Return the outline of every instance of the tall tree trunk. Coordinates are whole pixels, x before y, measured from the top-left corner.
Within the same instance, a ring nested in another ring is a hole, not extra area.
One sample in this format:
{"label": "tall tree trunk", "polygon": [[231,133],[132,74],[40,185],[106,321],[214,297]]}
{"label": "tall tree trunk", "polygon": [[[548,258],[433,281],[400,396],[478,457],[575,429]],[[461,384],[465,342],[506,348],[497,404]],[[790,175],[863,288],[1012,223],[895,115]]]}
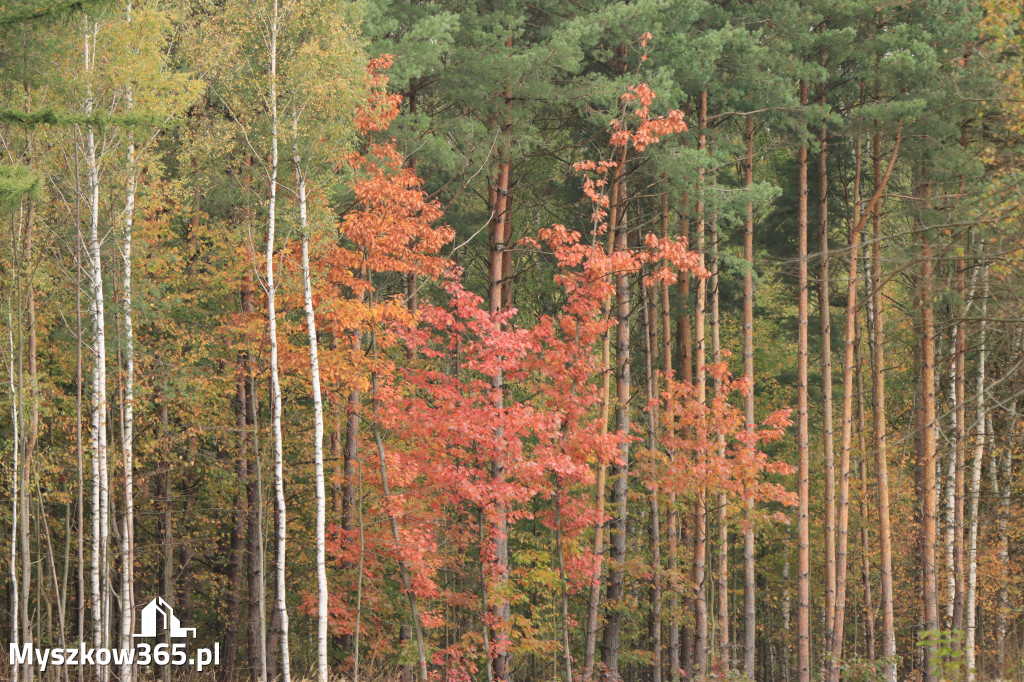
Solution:
{"label": "tall tree trunk", "polygon": [[[718,527],[718,583],[717,587],[718,605],[718,668],[720,673],[727,674],[731,669],[728,586],[729,569],[728,554],[728,495],[723,491],[719,491],[717,495]],[[716,209],[713,213],[711,224],[711,255],[712,259],[711,282],[711,328],[713,361],[716,365],[722,361],[720,320],[719,235]],[[725,457],[725,442],[724,435],[718,434],[716,448],[716,456],[723,461]],[[716,377],[713,383],[715,397],[719,396],[722,390],[722,380]]]}
{"label": "tall tree trunk", "polygon": [[281,650],[281,670],[283,682],[290,682],[289,625],[287,608],[286,545],[287,522],[284,489],[283,447],[281,420],[282,403],[278,361],[277,319],[276,310],[276,287],[274,268],[274,254],[279,154],[278,149],[277,52],[277,42],[280,24],[278,0],[273,0],[272,15],[270,24],[269,61],[269,101],[271,112],[271,141],[269,175],[268,227],[265,257],[265,282],[267,297],[270,352],[271,390],[272,408],[271,413],[274,454],[276,567],[275,607]]}
{"label": "tall tree trunk", "polygon": [[248,482],[248,442],[247,395],[246,386],[247,376],[246,353],[239,352],[235,366],[235,394],[232,404],[235,414],[235,422],[237,449],[235,464],[240,489],[234,493],[234,523],[230,538],[230,559],[227,572],[229,595],[227,607],[223,662],[218,673],[219,682],[231,682],[235,679],[241,619],[241,597],[247,535],[247,505],[244,497]]}
{"label": "tall tree trunk", "polygon": [[[753,326],[754,293],[753,282],[754,259],[753,250],[754,220],[754,205],[752,200],[748,200],[744,222],[744,248],[743,255],[746,265],[744,276],[743,322],[743,371],[748,387],[744,400],[745,429],[752,433],[755,429],[754,396],[754,349]],[[746,521],[743,527],[744,607],[744,657],[743,674],[751,681],[756,680],[756,607],[755,540],[752,516],[754,501],[752,496],[746,499]],[[749,191],[753,183],[754,124],[753,117],[748,115],[745,122],[744,138],[746,147],[746,155],[744,161],[744,185]]]}
{"label": "tall tree trunk", "polygon": [[967,553],[967,587],[965,603],[966,626],[965,647],[968,682],[973,682],[976,678],[977,655],[976,651],[977,629],[977,602],[979,507],[983,460],[987,443],[989,418],[987,413],[985,393],[986,389],[986,363],[987,301],[989,293],[988,276],[988,266],[982,252],[980,265],[982,293],[979,328],[976,338],[978,357],[975,404],[977,426],[969,492],[970,506],[969,512],[970,523]]}
{"label": "tall tree trunk", "polygon": [[[135,357],[132,309],[132,232],[135,208],[136,176],[135,145],[130,132],[127,154],[128,174],[124,215],[123,242],[121,251],[123,268],[122,299],[122,311],[124,330],[124,392],[122,438],[122,450],[125,504],[122,534],[121,617],[121,639],[123,649],[131,639],[134,628],[134,523],[133,469],[134,465],[133,448],[134,426],[134,377]],[[126,661],[121,665],[120,676],[121,682],[131,682],[133,665]],[[127,21],[131,22],[131,3],[128,4]],[[127,94],[129,111],[132,95],[130,87]]]}
{"label": "tall tree trunk", "polygon": [[420,682],[427,682],[428,676],[426,651],[422,623],[419,613],[417,597],[412,585],[412,579],[402,555],[402,546],[396,518],[390,507],[391,492],[388,481],[386,456],[379,427],[378,408],[378,381],[377,364],[378,360],[376,332],[372,332],[371,339],[374,367],[372,374],[372,401],[373,435],[379,456],[381,483],[381,492],[384,498],[385,509],[395,544],[395,548],[402,588],[406,595],[409,605],[416,636],[419,673]]}
{"label": "tall tree trunk", "polygon": [[[863,227],[879,201],[897,160],[901,138],[902,126],[884,175],[876,186],[865,211],[861,211],[860,200],[862,135],[858,134],[853,187],[853,199],[847,279],[847,294],[844,335],[842,414],[840,452],[840,473],[838,533],[836,555],[836,590],[835,613],[830,640],[828,677],[831,682],[838,682],[843,654],[845,619],[847,593],[850,455],[853,433],[853,409],[854,373],[857,372],[859,406],[863,410],[863,395],[857,358],[858,261]],[[862,518],[866,518],[864,506],[865,502],[862,497]],[[863,465],[863,445],[861,451]]]}
{"label": "tall tree trunk", "polygon": [[[798,409],[797,431],[798,451],[798,614],[797,622],[798,636],[798,682],[810,682],[810,593],[809,570],[810,558],[809,535],[809,458],[807,361],[808,357],[808,255],[807,247],[808,229],[807,199],[808,195],[807,163],[807,144],[802,140],[798,150],[798,316],[798,374],[797,387]],[[807,106],[807,84],[801,80],[800,87],[800,104]]]}
{"label": "tall tree trunk", "polygon": [[[865,442],[866,417],[865,412],[865,391],[862,368],[863,363],[858,361],[855,367],[858,399],[857,414],[857,429],[859,458],[860,496],[859,508],[861,521],[861,563],[865,635],[865,656],[867,660],[873,662],[875,658],[874,637],[874,626],[875,622],[872,592],[869,526],[867,449]],[[868,309],[868,324],[870,324],[872,299],[871,290],[871,269],[870,260],[866,260],[865,265],[866,302]],[[859,346],[855,354],[860,357]],[[869,344],[873,349],[873,341]],[[870,335],[873,340],[873,331]]]}
{"label": "tall tree trunk", "polygon": [[[83,419],[83,376],[82,283],[84,269],[83,258],[84,242],[81,227],[81,197],[78,142],[76,133],[75,164],[76,198],[76,241],[75,258],[76,280],[76,408],[76,463],[77,467],[76,506],[76,591],[77,633],[79,642],[85,642],[87,637],[86,628],[85,551],[84,498],[84,462]],[[84,682],[84,666],[77,666],[77,682]]]}
{"label": "tall tree trunk", "polygon": [[[18,650],[21,640],[20,616],[21,612],[18,573],[18,544],[20,525],[28,522],[26,518],[19,519],[21,477],[19,451],[21,418],[18,398],[20,391],[16,389],[15,378],[15,348],[13,332],[14,324],[10,310],[12,301],[8,298],[9,386],[11,394],[12,426],[13,434],[12,451],[11,544],[10,550],[11,608],[11,646]],[[19,680],[20,667],[16,658],[12,663],[12,680]]]}
{"label": "tall tree trunk", "polygon": [[828,681],[839,682],[839,665],[843,655],[846,598],[847,594],[847,561],[848,545],[850,456],[853,432],[853,397],[854,366],[856,362],[857,320],[857,268],[860,251],[861,221],[860,191],[862,160],[862,135],[858,133],[856,143],[849,241],[849,256],[847,276],[847,297],[845,314],[842,406],[841,419],[840,461],[836,558],[836,589],[835,606],[828,661]]}
{"label": "tall tree trunk", "polygon": [[[672,669],[672,682],[680,682],[680,670],[687,671],[692,670],[693,649],[694,642],[690,632],[680,621],[680,610],[679,600],[675,592],[670,595],[669,659],[676,662]],[[678,344],[680,359],[681,380],[685,383],[691,383],[693,379],[693,344],[690,320],[691,311],[690,302],[691,275],[682,272],[679,283],[680,297],[683,305],[678,325]],[[670,538],[669,551],[669,567],[678,582],[684,580],[679,570],[678,547],[679,541],[689,546],[690,540],[686,538],[685,523],[676,522],[679,526]],[[684,192],[680,229],[682,238],[688,242],[690,233],[689,195]],[[680,517],[678,508],[674,505],[671,509],[670,524],[679,519],[685,520],[685,516]],[[693,601],[693,588],[686,591],[690,594],[685,600],[688,607]],[[695,605],[690,610],[695,612]]]}
{"label": "tall tree trunk", "polygon": [[[597,637],[600,626],[601,578],[604,547],[604,522],[607,475],[607,465],[598,461],[595,488],[595,510],[597,519],[593,542],[594,562],[589,595],[585,638],[584,679],[589,680],[593,679]],[[602,338],[602,377],[600,419],[602,436],[607,435],[609,427],[611,363],[611,329],[605,331]],[[624,148],[613,171],[609,202],[609,215],[605,249],[607,255],[615,249],[615,234],[619,209],[619,184],[625,160]],[[611,315],[611,295],[603,300],[603,316],[606,320]]]}
{"label": "tall tree trunk", "polygon": [[652,301],[647,287],[642,282],[640,287],[644,338],[645,379],[647,404],[646,416],[647,446],[649,453],[651,480],[649,495],[651,519],[649,540],[651,552],[651,567],[652,575],[648,634],[653,661],[650,674],[650,682],[661,682],[661,652],[662,638],[661,617],[662,583],[660,513],[660,495],[656,460],[653,456],[657,449],[657,430],[658,418],[657,405],[659,373],[654,367],[656,321],[652,320]]}
{"label": "tall tree trunk", "polygon": [[945,484],[944,514],[946,527],[944,537],[944,555],[947,573],[947,595],[944,616],[944,629],[951,629],[956,596],[955,559],[956,513],[956,493],[957,445],[955,438],[957,427],[957,417],[956,366],[958,329],[962,321],[958,319],[953,325],[950,336],[950,356],[948,397],[950,406],[949,411],[954,439],[954,444],[949,453]]}
{"label": "tall tree trunk", "polygon": [[954,416],[956,421],[955,432],[955,457],[956,461],[954,478],[955,498],[954,521],[954,593],[951,629],[962,631],[965,600],[965,474],[967,445],[966,430],[966,302],[969,298],[966,289],[966,268],[964,259],[962,255],[957,258],[957,270],[956,277],[959,296],[958,313],[959,320],[956,330],[954,383],[955,403]]}
{"label": "tall tree trunk", "polygon": [[[887,448],[886,435],[883,285],[881,250],[882,235],[881,214],[881,203],[877,201],[871,211],[873,227],[872,258],[873,263],[872,298],[872,327],[874,336],[872,372],[873,410],[876,466],[881,572],[882,645],[883,669],[887,682],[896,682],[895,656],[895,635],[893,609],[892,563],[892,548],[889,503]],[[873,175],[876,192],[882,184],[881,159],[881,133],[875,132],[873,140]]]}
{"label": "tall tree trunk", "polygon": [[[252,444],[253,456],[246,487],[246,497],[248,509],[247,522],[247,545],[248,645],[250,676],[263,682],[270,680],[268,665],[265,584],[262,461],[259,439],[259,422],[257,377],[252,365],[251,354],[246,352],[246,364],[247,418],[252,427]],[[244,284],[242,292],[242,313],[248,317],[253,314],[253,289],[252,278],[248,277]]]}
{"label": "tall tree trunk", "polygon": [[[677,544],[678,522],[676,511],[676,494],[673,492],[668,494],[666,516],[666,530],[668,550],[669,600],[669,629],[667,653],[670,679],[674,679],[678,676],[679,658],[678,622],[675,615],[678,604],[675,576],[677,568]],[[661,290],[662,369],[666,385],[673,372],[671,307],[668,283],[662,283]],[[668,240],[669,224],[669,197],[667,191],[661,194],[661,237]],[[669,409],[665,413],[663,419],[667,437],[671,438],[675,435],[673,410]]]}
{"label": "tall tree trunk", "polygon": [[[360,417],[359,410],[362,398],[358,385],[349,392],[347,401],[344,455],[343,488],[341,506],[341,524],[343,530],[351,530],[354,524],[355,495],[353,482],[355,475],[355,469],[359,454],[359,435]],[[362,344],[361,330],[357,329],[353,332],[352,349],[356,354],[361,350]],[[362,303],[362,293],[356,293],[357,300]]]}
{"label": "tall tree trunk", "polygon": [[[602,659],[607,677],[611,680],[619,679],[619,665],[622,601],[626,552],[628,473],[629,467],[629,444],[627,440],[630,430],[630,416],[629,405],[631,385],[630,374],[630,312],[631,308],[629,274],[625,269],[615,273],[616,325],[615,419],[616,431],[623,439],[619,449],[619,460],[613,468],[612,502],[617,513],[612,526],[610,541],[610,567],[606,591],[607,613],[602,645]],[[625,204],[626,190],[625,181],[620,179],[619,214],[616,229],[616,251],[627,250],[628,220]]]}
{"label": "tall tree trunk", "polygon": [[324,475],[323,444],[324,423],[319,366],[317,332],[311,282],[309,259],[309,245],[310,237],[307,216],[307,178],[301,164],[301,157],[298,150],[298,127],[297,116],[293,112],[293,160],[298,192],[300,229],[302,234],[301,252],[304,302],[310,357],[310,368],[314,413],[314,456],[316,507],[315,538],[318,605],[317,612],[317,669],[319,682],[328,682],[328,590],[327,586],[325,537],[326,525],[326,496]]}
{"label": "tall tree trunk", "polygon": [[[509,647],[511,608],[503,587],[509,581],[510,571],[507,529],[507,512],[500,504],[494,510],[495,518],[492,540],[497,582],[497,597],[491,607],[493,622],[491,635],[493,672],[498,682],[503,682],[511,677],[511,661]],[[499,164],[490,228],[489,301],[489,311],[492,316],[500,312],[502,305],[504,252],[505,248],[505,228],[511,164],[506,160]],[[491,385],[494,390],[496,411],[500,415],[504,414],[503,384],[505,379],[500,370],[491,377]],[[504,474],[504,459],[499,452],[492,463],[491,474],[493,479],[498,482]],[[494,437],[499,446],[503,438],[503,428],[499,425],[495,430]]]}
{"label": "tall tree trunk", "polygon": [[556,540],[556,549],[559,574],[560,596],[560,621],[565,674],[566,682],[573,682],[572,653],[570,638],[568,607],[567,580],[562,539],[562,525],[561,510],[562,506],[561,493],[561,488],[556,479],[557,493],[555,504]]}
{"label": "tall tree trunk", "polygon": [[[1010,445],[1003,448],[1000,464],[1001,487],[995,488],[999,501],[999,513],[997,523],[998,536],[997,555],[999,566],[999,584],[996,607],[996,638],[997,672],[1002,677],[1008,676],[1007,640],[1009,625],[1009,592],[1008,587],[1010,583],[1009,562],[1010,556],[1009,523],[1011,512],[1011,482],[1013,449],[1019,429],[1017,400],[1012,398],[1007,416],[1007,422],[1010,426]],[[1016,350],[1019,354],[1019,336]]]}
{"label": "tall tree trunk", "polygon": [[[934,280],[934,269],[932,248],[923,219],[918,219],[916,227],[921,244],[920,293],[921,318],[920,325],[922,372],[922,429],[918,461],[922,471],[922,520],[920,544],[922,555],[923,582],[922,591],[925,631],[937,631],[939,627],[935,554],[937,534],[936,485],[936,435],[934,427],[936,420],[935,389],[935,339],[933,298]],[[934,644],[925,649],[924,682],[931,682],[936,679],[935,672],[937,649]],[[926,182],[921,189],[925,209],[930,207],[931,187]]]}
{"label": "tall tree trunk", "polygon": [[[22,422],[20,430],[21,446],[20,486],[17,497],[21,522],[19,526],[19,553],[21,562],[20,609],[21,642],[25,644],[33,641],[32,621],[29,616],[29,601],[32,594],[31,576],[32,558],[30,539],[32,472],[38,437],[39,415],[39,380],[37,368],[37,330],[35,310],[34,270],[34,200],[26,199],[22,203],[17,220],[18,228],[22,235],[21,253],[17,255],[16,266],[19,271],[17,289],[19,299],[18,332],[18,391],[16,399],[19,406],[19,417],[24,420],[24,394],[25,382],[23,360],[27,354],[29,400],[27,426]],[[30,662],[21,668],[23,680],[31,682],[34,665]],[[37,582],[40,593],[36,608],[45,596],[42,580],[41,565],[39,561],[40,575]],[[23,341],[23,327],[27,335],[27,353]],[[22,321],[22,308],[26,318]],[[41,516],[40,522],[45,522],[45,517]]]}
{"label": "tall tree trunk", "polygon": [[[157,417],[161,448],[156,468],[158,511],[157,523],[161,549],[161,568],[159,578],[159,594],[166,602],[173,604],[174,580],[174,565],[171,487],[170,478],[169,415],[167,401],[158,386],[154,393],[154,406]],[[170,678],[170,666],[164,665],[157,668],[156,677],[167,682]],[[168,631],[162,634],[163,644],[169,644]]]}
{"label": "tall tree trunk", "polygon": [[[821,343],[820,356],[822,383],[822,431],[825,486],[825,615],[824,651],[832,652],[832,638],[836,608],[836,580],[837,576],[836,535],[836,486],[834,452],[832,356],[830,295],[830,260],[829,245],[827,151],[828,134],[827,125],[822,123],[818,136],[819,147],[818,160],[819,237],[820,261],[818,296]],[[818,102],[824,103],[821,97]]]}
{"label": "tall tree trunk", "polygon": [[[99,233],[99,201],[100,178],[95,131],[90,125],[87,130],[87,163],[90,199],[90,226],[88,236],[88,246],[90,263],[89,274],[92,297],[91,307],[94,345],[94,363],[92,375],[91,438],[93,450],[93,537],[91,579],[93,630],[93,646],[97,648],[106,647],[109,641],[108,583],[107,577],[109,535],[109,481],[107,451],[107,424],[105,323],[101,245]],[[86,70],[91,72],[94,66],[96,37],[99,26],[94,22],[91,37],[87,32],[85,42]],[[86,99],[86,114],[90,115],[94,110],[91,89]],[[109,666],[98,666],[100,677],[105,681],[109,674]]]}
{"label": "tall tree trunk", "polygon": [[[708,631],[705,577],[706,561],[706,486],[702,481],[696,488],[694,507],[692,587],[694,598],[694,620],[695,638],[692,675],[695,680],[702,682],[706,679],[708,668]],[[707,291],[707,279],[699,278],[697,287],[694,324],[695,348],[695,378],[698,400],[702,405],[706,403],[706,361],[705,326]],[[698,196],[696,204],[696,246],[699,254],[700,266],[704,268],[705,228],[704,160],[702,156],[698,179]],[[698,106],[698,150],[702,155],[708,146],[706,137],[708,93],[706,88],[701,91]]]}

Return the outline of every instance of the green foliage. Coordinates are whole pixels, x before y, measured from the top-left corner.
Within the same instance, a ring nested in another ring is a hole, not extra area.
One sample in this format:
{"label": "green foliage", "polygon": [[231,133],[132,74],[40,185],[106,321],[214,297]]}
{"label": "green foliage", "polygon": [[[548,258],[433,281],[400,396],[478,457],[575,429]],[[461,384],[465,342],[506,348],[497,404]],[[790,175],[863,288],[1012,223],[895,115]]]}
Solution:
{"label": "green foliage", "polygon": [[8,28],[13,27],[24,28],[28,23],[46,19],[68,20],[80,12],[111,4],[111,0],[64,0],[41,5],[35,5],[25,4],[21,6],[12,8],[6,8],[0,16],[0,28]]}
{"label": "green foliage", "polygon": [[919,636],[919,646],[933,651],[936,658],[931,661],[931,672],[942,682],[957,682],[967,679],[968,668],[964,648],[964,632],[959,630],[939,630],[922,632]]}
{"label": "green foliage", "polygon": [[44,179],[30,168],[19,165],[0,164],[0,210],[7,211],[14,211],[24,199],[42,200],[44,193]]}

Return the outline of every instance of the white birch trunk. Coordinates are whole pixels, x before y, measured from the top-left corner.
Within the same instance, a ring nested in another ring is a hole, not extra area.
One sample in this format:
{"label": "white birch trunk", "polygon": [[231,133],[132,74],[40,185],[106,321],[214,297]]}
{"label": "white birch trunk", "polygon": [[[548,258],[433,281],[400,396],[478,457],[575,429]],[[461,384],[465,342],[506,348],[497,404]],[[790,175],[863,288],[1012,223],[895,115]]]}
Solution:
{"label": "white birch trunk", "polygon": [[[109,640],[108,548],[109,542],[109,481],[107,451],[107,426],[105,320],[101,252],[101,243],[99,235],[99,204],[100,170],[97,158],[97,144],[93,127],[89,126],[87,132],[87,163],[90,197],[90,226],[88,235],[89,267],[88,271],[93,300],[91,305],[94,337],[93,398],[92,403],[91,436],[93,452],[93,537],[91,573],[93,629],[93,642],[95,647],[107,647]],[[94,21],[91,36],[87,33],[85,39],[85,64],[87,73],[94,69],[95,47],[98,24]],[[93,113],[93,99],[90,85],[86,102],[86,115]],[[109,675],[109,666],[99,666],[101,679],[105,681]]]}
{"label": "white birch trunk", "polygon": [[977,582],[977,559],[979,524],[979,500],[984,454],[987,436],[987,416],[985,402],[986,360],[986,326],[988,287],[987,264],[981,264],[982,289],[981,316],[978,338],[978,367],[976,393],[977,430],[969,493],[970,505],[970,523],[968,553],[968,581],[965,612],[966,618],[966,636],[965,647],[968,672],[968,682],[973,682],[976,678]]}
{"label": "white birch trunk", "polygon": [[[132,234],[137,180],[135,162],[135,148],[133,140],[129,132],[127,155],[128,170],[122,251],[123,275],[122,307],[125,335],[125,394],[123,410],[122,441],[122,453],[124,476],[125,509],[122,532],[122,556],[120,601],[121,615],[121,648],[127,648],[132,639],[134,611],[133,587],[134,581],[134,518],[133,473],[134,341],[132,310]],[[120,682],[132,682],[132,664],[126,661],[120,666]],[[131,108],[132,94],[129,87],[127,108]],[[128,7],[128,21],[132,18]]]}
{"label": "white birch trunk", "polygon": [[279,159],[278,146],[277,53],[277,42],[280,19],[278,1],[274,0],[270,28],[269,96],[271,111],[271,153],[269,179],[268,230],[266,245],[266,282],[268,301],[272,402],[272,426],[274,446],[274,471],[276,518],[276,583],[275,606],[280,615],[280,635],[282,674],[283,682],[290,682],[289,627],[286,599],[286,514],[283,471],[283,450],[281,420],[282,404],[278,362],[278,352],[274,270],[274,251],[276,220],[277,180]]}
{"label": "white birch trunk", "polygon": [[[946,530],[944,540],[945,559],[948,573],[947,578],[947,602],[945,610],[945,627],[950,628],[952,622],[956,592],[954,554],[955,526],[955,501],[956,448],[955,444],[950,450],[946,474],[945,518],[946,524]],[[956,351],[955,346],[958,333],[958,326],[954,325],[951,335],[951,354],[949,376],[949,386],[950,418],[952,422],[952,431],[956,433],[956,426],[957,400],[955,386],[956,376]]]}
{"label": "white birch trunk", "polygon": [[300,228],[302,235],[301,254],[305,311],[310,355],[310,365],[314,412],[314,457],[316,496],[316,562],[318,595],[317,660],[319,682],[328,682],[328,595],[325,552],[325,520],[326,514],[323,451],[323,408],[319,370],[317,333],[311,286],[309,259],[309,237],[307,215],[306,176],[301,166],[301,159],[297,144],[297,116],[293,115],[293,132],[296,138],[293,144],[293,156],[298,188]]}

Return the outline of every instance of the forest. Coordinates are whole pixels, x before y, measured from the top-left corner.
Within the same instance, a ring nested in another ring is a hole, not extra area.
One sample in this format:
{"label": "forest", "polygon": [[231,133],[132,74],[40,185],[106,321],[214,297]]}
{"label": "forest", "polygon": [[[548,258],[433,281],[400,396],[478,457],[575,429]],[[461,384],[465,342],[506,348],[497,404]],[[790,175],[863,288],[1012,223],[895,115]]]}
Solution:
{"label": "forest", "polygon": [[1024,47],[1024,5],[1014,0],[11,0],[0,7],[0,626],[8,650],[0,679],[13,681],[422,682],[941,681],[1024,680]]}

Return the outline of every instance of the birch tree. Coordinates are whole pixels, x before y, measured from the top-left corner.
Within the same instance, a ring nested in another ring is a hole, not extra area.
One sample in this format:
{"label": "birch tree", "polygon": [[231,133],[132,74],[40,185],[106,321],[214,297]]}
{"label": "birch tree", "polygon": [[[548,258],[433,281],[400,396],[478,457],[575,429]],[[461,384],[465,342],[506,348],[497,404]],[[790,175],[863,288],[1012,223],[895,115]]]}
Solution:
{"label": "birch tree", "polygon": [[977,654],[976,650],[978,622],[977,605],[979,518],[980,494],[984,455],[987,444],[989,420],[986,403],[986,341],[989,288],[988,275],[988,264],[983,261],[979,265],[981,276],[981,312],[976,340],[978,353],[975,393],[976,430],[969,491],[969,536],[967,550],[967,580],[965,604],[965,649],[968,680],[972,682],[977,676]]}
{"label": "birch tree", "polygon": [[[314,414],[314,458],[316,497],[316,525],[315,529],[317,588],[317,669],[320,682],[327,682],[329,676],[327,654],[328,594],[325,559],[325,535],[326,513],[323,449],[324,426],[319,364],[317,332],[310,274],[309,255],[309,245],[310,237],[307,216],[306,176],[297,141],[293,145],[293,160],[297,185],[301,239],[301,262],[303,285],[303,296],[309,347]],[[298,135],[298,114],[293,112],[293,134]]]}

